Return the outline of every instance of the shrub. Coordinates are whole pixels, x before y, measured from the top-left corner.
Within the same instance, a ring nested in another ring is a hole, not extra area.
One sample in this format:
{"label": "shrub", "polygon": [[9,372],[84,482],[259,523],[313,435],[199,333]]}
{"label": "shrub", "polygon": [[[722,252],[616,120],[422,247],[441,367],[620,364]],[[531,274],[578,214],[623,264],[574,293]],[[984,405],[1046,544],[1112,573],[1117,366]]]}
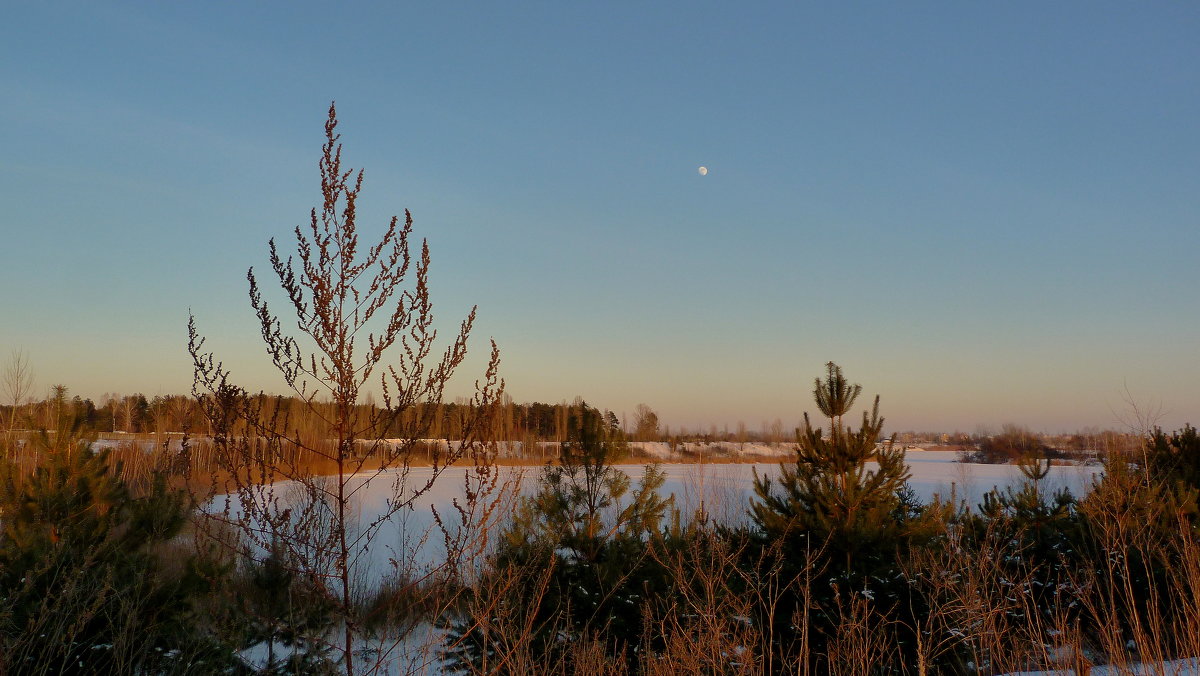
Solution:
{"label": "shrub", "polygon": [[[206,632],[198,631],[197,604],[221,570],[200,556],[171,546],[184,527],[192,504],[183,492],[168,488],[166,475],[156,473],[143,492],[135,496],[121,477],[119,467],[109,466],[107,451],[93,452],[85,439],[80,438],[81,419],[64,420],[55,434],[40,433],[33,439],[41,461],[30,475],[22,477],[11,463],[0,466],[0,594],[7,609],[0,632],[0,666],[17,673],[102,673],[166,672],[191,668],[216,669],[236,664],[232,650]],[[169,551],[176,561],[164,560]]]}

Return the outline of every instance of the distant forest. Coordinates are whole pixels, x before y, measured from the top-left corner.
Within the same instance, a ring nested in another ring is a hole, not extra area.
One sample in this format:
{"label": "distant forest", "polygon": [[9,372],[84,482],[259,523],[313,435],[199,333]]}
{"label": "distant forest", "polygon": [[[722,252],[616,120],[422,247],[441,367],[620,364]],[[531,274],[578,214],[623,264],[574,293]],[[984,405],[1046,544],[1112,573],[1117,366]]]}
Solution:
{"label": "distant forest", "polygon": [[[735,428],[711,426],[705,430],[662,426],[654,409],[641,403],[630,416],[592,406],[581,398],[557,403],[517,403],[504,396],[492,418],[491,439],[530,443],[566,441],[570,418],[584,407],[601,420],[607,431],[629,441],[680,443],[684,442],[789,444],[795,441],[795,428],[787,429],[778,419],[755,430],[740,422]],[[0,418],[9,429],[54,429],[56,419],[66,410],[79,418],[84,432],[92,434],[177,434],[206,435],[212,432],[200,402],[191,395],[160,395],[149,399],[142,394],[102,396],[100,406],[90,398],[69,395],[69,388],[56,384],[48,397],[18,405],[0,405]],[[1009,424],[994,432],[896,432],[894,442],[905,446],[938,447],[962,451],[965,460],[984,463],[1013,462],[1025,456],[1055,459],[1137,449],[1144,436],[1130,431],[1087,429],[1068,434],[1039,434],[1017,424]],[[478,411],[469,401],[430,404],[429,439],[462,440],[466,423],[478,417]],[[419,403],[414,411],[366,433],[365,438],[394,438],[406,435],[412,420],[427,413]],[[301,418],[309,414],[308,404],[295,397],[260,396],[261,400],[288,413],[293,423],[303,424]]]}

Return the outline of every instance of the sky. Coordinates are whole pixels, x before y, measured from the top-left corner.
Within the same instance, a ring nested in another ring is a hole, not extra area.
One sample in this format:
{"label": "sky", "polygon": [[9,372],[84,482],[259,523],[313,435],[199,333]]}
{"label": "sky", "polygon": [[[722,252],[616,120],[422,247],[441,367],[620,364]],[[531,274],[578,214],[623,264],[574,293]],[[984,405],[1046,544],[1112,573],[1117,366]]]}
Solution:
{"label": "sky", "polygon": [[516,401],[558,401],[578,397],[628,416],[644,402],[675,428],[795,423],[812,404],[812,383],[831,359],[880,402],[889,430],[984,430],[1011,422],[1047,432],[1121,426],[1135,403],[1169,428],[1200,421],[1200,4],[1155,2],[865,3],[729,2],[362,3],[52,2],[11,4],[0,27],[0,361],[19,349],[29,355],[39,392],[58,382],[97,400],[105,393],[183,394],[192,388],[185,332],[190,311],[212,351],[250,388],[280,391],[247,299],[246,269],[267,273],[267,240],[286,248],[320,196],[317,168],[327,107],[336,100],[346,164],[366,169],[358,225],[367,241],[407,207],[432,254],[431,288],[436,312],[448,329],[478,305],[472,353],[454,393],[465,394],[482,371],[488,337],[500,345],[508,392]]}

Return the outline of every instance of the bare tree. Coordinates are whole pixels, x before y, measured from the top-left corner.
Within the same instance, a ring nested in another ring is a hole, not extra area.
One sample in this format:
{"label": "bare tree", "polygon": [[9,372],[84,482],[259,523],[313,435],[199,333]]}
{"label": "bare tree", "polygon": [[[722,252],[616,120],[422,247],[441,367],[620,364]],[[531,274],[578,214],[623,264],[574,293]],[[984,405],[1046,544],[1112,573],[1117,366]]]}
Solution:
{"label": "bare tree", "polygon": [[636,420],[634,436],[637,441],[657,441],[659,437],[659,422],[657,414],[647,404],[638,404],[636,411]]}
{"label": "bare tree", "polygon": [[120,399],[117,410],[119,410],[123,423],[124,431],[128,433],[133,431],[133,421],[137,406],[137,395],[126,395]]}
{"label": "bare tree", "polygon": [[[495,485],[494,448],[483,443],[504,384],[498,377],[499,354],[493,341],[487,369],[466,407],[471,413],[461,426],[461,437],[431,456],[433,468],[418,478],[410,473],[410,459],[430,430],[451,377],[463,362],[476,311],[473,307],[439,357],[428,285],[430,254],[425,241],[414,265],[410,252],[411,216],[406,210],[403,224],[394,216],[378,243],[363,250],[359,246],[355,209],[364,174],[342,168],[335,107],[331,104],[325,128],[326,141],[319,164],[323,203],[312,211],[308,227],[295,229],[296,258],[281,255],[273,239],[269,244],[271,267],[295,315],[297,334],[287,333],[267,302],[253,268],[248,273],[250,302],[258,317],[268,354],[300,406],[287,406],[282,399],[252,394],[232,383],[229,372],[207,351],[192,318],[189,345],[195,368],[194,392],[211,423],[216,456],[229,477],[223,518],[242,529],[251,557],[281,549],[294,572],[327,588],[336,608],[338,638],[328,640],[347,674],[380,668],[356,665],[356,641],[364,625],[356,613],[357,583],[365,573],[364,551],[388,520],[429,490],[450,463],[469,460],[466,501],[479,500]],[[381,514],[366,523],[355,523],[353,500],[371,480],[392,480],[392,494]],[[368,388],[378,383],[383,405],[365,405]],[[463,523],[478,511],[455,504]],[[385,443],[378,438],[384,429],[394,438]],[[279,482],[290,481],[290,497]],[[320,478],[314,468],[332,475]]]}
{"label": "bare tree", "polygon": [[21,349],[13,349],[3,375],[4,392],[6,399],[12,407],[7,428],[10,433],[15,427],[17,412],[28,396],[33,384],[33,376],[27,353]]}
{"label": "bare tree", "polygon": [[1140,438],[1148,437],[1158,426],[1165,414],[1162,401],[1153,399],[1140,400],[1131,391],[1127,382],[1125,382],[1119,395],[1123,404],[1123,410],[1110,409],[1116,421],[1130,433]]}

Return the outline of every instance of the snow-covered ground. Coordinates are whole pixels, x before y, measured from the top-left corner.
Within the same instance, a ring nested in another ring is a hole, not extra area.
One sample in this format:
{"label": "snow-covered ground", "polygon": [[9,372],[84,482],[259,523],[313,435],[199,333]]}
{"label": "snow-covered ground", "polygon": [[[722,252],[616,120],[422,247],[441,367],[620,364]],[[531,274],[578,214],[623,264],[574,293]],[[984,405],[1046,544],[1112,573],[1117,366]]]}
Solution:
{"label": "snow-covered ground", "polygon": [[[1092,676],[1200,676],[1200,657],[1159,663],[1145,664],[1132,664],[1125,668],[1107,665],[1092,666],[1086,673]],[[1003,676],[1074,676],[1076,672],[1072,669],[1012,672]]]}
{"label": "snow-covered ground", "polygon": [[682,442],[673,446],[666,442],[630,442],[630,446],[635,452],[667,462],[691,461],[698,457],[718,457],[735,459],[740,458],[773,458],[786,459],[794,456],[795,443],[723,442]]}
{"label": "snow-covered ground", "polygon": [[[119,436],[124,433],[117,433],[91,441],[90,447],[95,451],[106,449],[128,448],[132,447],[144,452],[149,453],[161,448],[162,441],[151,435],[129,435],[125,437]],[[182,434],[172,433],[167,438],[168,450],[175,452],[181,451],[182,446]]]}

